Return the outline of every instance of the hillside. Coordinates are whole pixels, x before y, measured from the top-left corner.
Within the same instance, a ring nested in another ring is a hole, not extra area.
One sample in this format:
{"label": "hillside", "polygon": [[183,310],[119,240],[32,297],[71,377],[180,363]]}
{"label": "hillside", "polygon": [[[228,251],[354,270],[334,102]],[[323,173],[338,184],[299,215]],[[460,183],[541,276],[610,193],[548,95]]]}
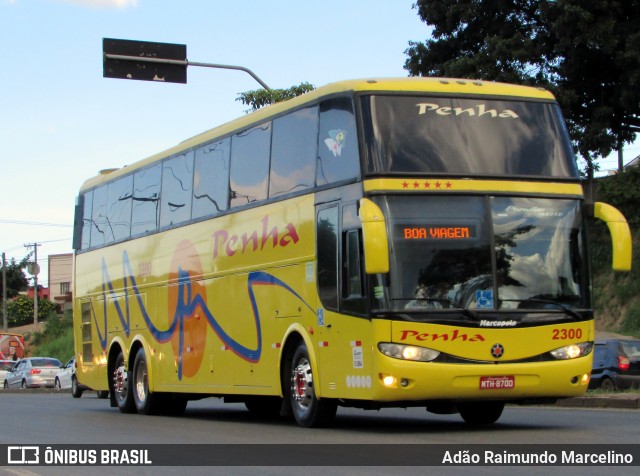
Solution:
{"label": "hillside", "polygon": [[630,225],[633,241],[633,261],[631,273],[613,272],[611,268],[611,240],[605,224],[594,220],[590,224],[589,236],[593,281],[593,302],[595,313],[596,329],[640,337],[640,214],[637,207],[640,202],[640,167],[634,167],[622,174],[598,180],[596,186],[596,199],[613,205],[623,213]]}

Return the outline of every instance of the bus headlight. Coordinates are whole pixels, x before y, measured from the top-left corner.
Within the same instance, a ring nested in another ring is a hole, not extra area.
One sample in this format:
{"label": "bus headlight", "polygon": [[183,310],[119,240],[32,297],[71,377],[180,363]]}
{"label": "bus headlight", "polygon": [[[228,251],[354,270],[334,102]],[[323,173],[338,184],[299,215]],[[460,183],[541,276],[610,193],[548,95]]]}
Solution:
{"label": "bus headlight", "polygon": [[440,352],[435,350],[417,346],[404,345],[393,343],[379,343],[378,348],[383,354],[396,359],[416,361],[427,362],[433,361],[435,359],[440,355]]}
{"label": "bus headlight", "polygon": [[581,343],[568,345],[551,351],[550,354],[555,358],[561,360],[575,359],[576,358],[585,356],[591,353],[593,346],[593,342],[583,342]]}

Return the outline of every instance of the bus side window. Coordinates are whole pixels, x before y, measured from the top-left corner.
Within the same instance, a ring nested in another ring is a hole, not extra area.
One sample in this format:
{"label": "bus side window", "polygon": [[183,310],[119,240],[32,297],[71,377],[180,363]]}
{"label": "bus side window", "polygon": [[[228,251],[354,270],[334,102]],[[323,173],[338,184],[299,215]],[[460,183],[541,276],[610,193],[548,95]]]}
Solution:
{"label": "bus side window", "polygon": [[89,191],[83,195],[82,202],[83,212],[82,221],[82,229],[81,236],[80,249],[87,249],[90,247],[92,224],[92,211],[93,195],[93,191]]}
{"label": "bus side window", "polygon": [[317,254],[317,286],[320,299],[325,308],[337,310],[338,304],[338,206],[333,207],[320,210],[317,214],[317,234],[316,238]]}
{"label": "bus side window", "polygon": [[190,152],[186,154],[182,154],[168,160],[163,163],[162,183],[162,200],[160,212],[160,227],[178,224],[189,220],[191,216],[192,190],[193,176],[193,161],[194,153]]}
{"label": "bus side window", "polygon": [[107,243],[122,240],[128,238],[130,234],[131,208],[132,204],[131,199],[132,195],[133,177],[129,175],[119,179],[114,182],[109,183],[107,197],[107,213],[108,225],[106,237]]}
{"label": "bus side window", "polygon": [[230,182],[231,198],[231,207],[236,207],[263,200],[267,198],[268,186],[271,132],[271,123],[269,122],[237,134],[232,138]]}
{"label": "bus side window", "polygon": [[221,141],[208,144],[196,150],[193,193],[193,203],[192,218],[198,218],[215,214],[228,209],[229,193],[229,176],[230,148],[231,140],[227,138]]}
{"label": "bus side window", "polygon": [[291,193],[299,192],[314,186],[315,169],[316,165],[318,124],[318,106],[302,109],[274,120],[273,127],[269,196],[274,197]]}
{"label": "bus side window", "polygon": [[106,211],[107,205],[107,186],[101,186],[93,191],[93,205],[91,213],[91,220],[92,224],[91,231],[91,245],[92,247],[104,245],[107,241],[107,215]]}
{"label": "bus side window", "polygon": [[361,257],[362,256],[361,233],[359,229],[345,231],[342,254],[343,258],[342,297],[342,306],[345,311],[360,314],[366,313],[366,301],[364,297],[364,276]]}
{"label": "bus side window", "polygon": [[319,132],[318,141],[318,165],[316,174],[316,182],[317,186],[334,183],[358,177],[360,170],[359,154],[356,125],[351,98],[342,97],[325,101],[320,104]]}
{"label": "bus side window", "polygon": [[161,175],[162,169],[160,163],[151,167],[136,172],[134,176],[134,185],[132,211],[131,234],[132,236],[157,230],[159,222],[160,195]]}

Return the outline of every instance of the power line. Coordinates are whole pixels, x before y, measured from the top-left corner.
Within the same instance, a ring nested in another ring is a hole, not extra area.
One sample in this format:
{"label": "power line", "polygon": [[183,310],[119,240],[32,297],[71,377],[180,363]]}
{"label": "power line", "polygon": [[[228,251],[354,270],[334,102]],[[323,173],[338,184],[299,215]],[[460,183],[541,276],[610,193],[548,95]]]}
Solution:
{"label": "power line", "polygon": [[68,224],[61,224],[41,222],[34,222],[30,221],[16,220],[0,219],[0,223],[20,225],[40,226],[57,227],[71,227],[74,225]]}

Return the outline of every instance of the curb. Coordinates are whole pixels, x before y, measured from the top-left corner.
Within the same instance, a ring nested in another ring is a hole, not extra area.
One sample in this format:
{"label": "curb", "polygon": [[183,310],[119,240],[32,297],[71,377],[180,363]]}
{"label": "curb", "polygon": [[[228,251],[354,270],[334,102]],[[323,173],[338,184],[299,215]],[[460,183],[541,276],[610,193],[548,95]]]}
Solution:
{"label": "curb", "polygon": [[580,397],[575,397],[559,400],[555,405],[559,407],[598,408],[636,409],[640,409],[640,394],[636,393],[614,393],[607,395],[588,396]]}

